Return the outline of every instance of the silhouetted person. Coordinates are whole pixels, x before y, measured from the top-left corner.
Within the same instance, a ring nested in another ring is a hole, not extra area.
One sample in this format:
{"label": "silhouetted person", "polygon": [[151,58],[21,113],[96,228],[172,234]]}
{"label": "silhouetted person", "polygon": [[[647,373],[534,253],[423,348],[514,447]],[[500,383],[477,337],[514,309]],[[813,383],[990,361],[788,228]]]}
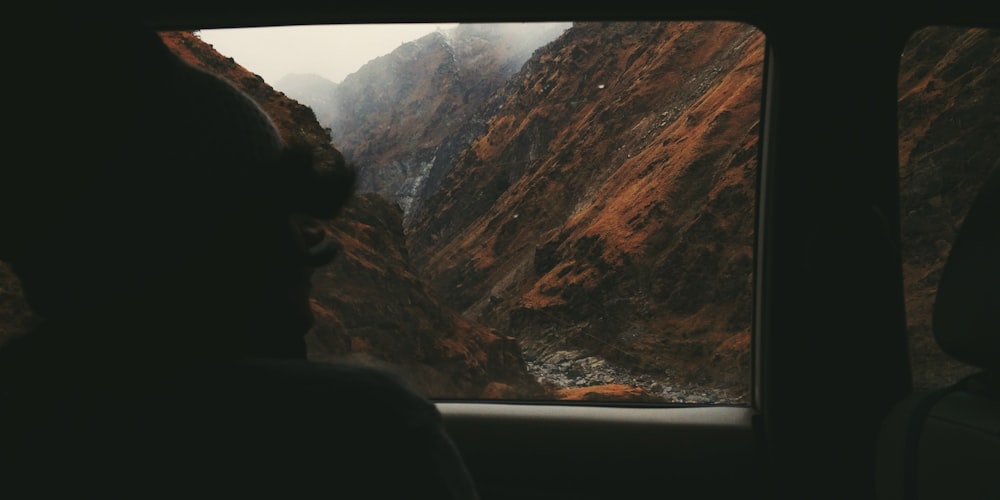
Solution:
{"label": "silhouetted person", "polygon": [[17,129],[7,145],[24,154],[0,167],[0,259],[7,261],[21,280],[27,300],[41,321],[34,330],[6,344],[0,354],[0,497],[290,497],[307,493],[346,498],[475,498],[474,487],[435,407],[393,378],[371,369],[306,362],[303,337],[312,323],[309,297],[310,272],[334,257],[314,219],[334,217],[353,191],[354,176],[343,164],[315,165],[306,151],[285,146],[265,112],[231,84],[181,62],[152,31],[99,28],[56,31],[52,54],[36,50],[15,61],[16,82],[6,118]]}

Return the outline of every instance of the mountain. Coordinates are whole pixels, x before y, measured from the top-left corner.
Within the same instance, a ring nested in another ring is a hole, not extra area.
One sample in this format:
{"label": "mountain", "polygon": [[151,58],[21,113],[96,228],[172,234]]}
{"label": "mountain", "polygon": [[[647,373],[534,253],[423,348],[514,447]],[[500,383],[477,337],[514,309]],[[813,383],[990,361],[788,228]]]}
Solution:
{"label": "mountain", "polygon": [[318,319],[308,338],[310,358],[318,360],[346,360],[375,365],[402,373],[406,380],[427,394],[440,398],[486,397],[490,398],[541,397],[545,394],[529,374],[515,339],[470,321],[442,303],[409,266],[403,231],[401,210],[374,193],[359,195],[329,227],[330,235],[341,245],[341,255],[332,263],[317,270],[314,280],[313,309]]}
{"label": "mountain", "polygon": [[474,320],[514,336],[530,356],[546,362],[568,350],[594,355],[684,384],[707,383],[738,400],[748,389],[755,193],[764,35],[750,26],[731,23],[667,23],[578,23],[540,51],[490,99],[484,131],[460,155],[439,189],[416,212],[406,234],[415,268],[446,301]]}
{"label": "mountain", "polygon": [[1000,164],[1000,31],[951,27],[927,27],[912,34],[902,55],[899,83],[900,174],[904,281],[908,326],[915,386],[929,388],[955,382],[973,370],[944,354],[935,343],[932,330],[932,312],[938,280],[958,228],[986,176]]}
{"label": "mountain", "polygon": [[275,83],[275,88],[286,94],[290,98],[306,105],[315,111],[328,109],[333,106],[333,96],[336,92],[337,84],[319,75],[303,73],[287,74]]}
{"label": "mountain", "polygon": [[556,37],[570,25],[565,23],[517,23],[513,24],[461,24],[450,30],[430,33],[366,64],[355,73],[347,76],[325,100],[308,98],[301,101],[314,109],[321,124],[330,128],[332,138],[346,158],[359,167],[361,191],[378,193],[401,206],[406,220],[427,194],[437,189],[437,182],[451,166],[457,153],[482,130],[481,123],[471,119],[486,98],[518,70],[536,48]]}

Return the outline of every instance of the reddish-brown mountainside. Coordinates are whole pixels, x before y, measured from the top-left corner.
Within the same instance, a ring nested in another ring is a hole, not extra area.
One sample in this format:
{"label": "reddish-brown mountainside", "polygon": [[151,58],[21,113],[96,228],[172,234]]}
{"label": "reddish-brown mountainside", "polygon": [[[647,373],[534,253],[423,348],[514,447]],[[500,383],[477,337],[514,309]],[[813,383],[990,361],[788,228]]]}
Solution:
{"label": "reddish-brown mountainside", "polygon": [[440,179],[451,167],[458,152],[483,129],[474,117],[484,101],[515,72],[539,45],[556,37],[568,24],[546,23],[477,24],[459,24],[449,31],[438,31],[402,45],[391,53],[372,60],[332,89],[327,99],[317,98],[314,108],[321,123],[331,128],[331,136],[347,158],[359,167],[361,191],[378,193],[404,208],[404,220],[424,198],[426,192],[435,190]]}
{"label": "reddish-brown mountainside", "polygon": [[900,176],[904,279],[908,323],[915,385],[919,387],[936,387],[955,381],[971,370],[942,353],[936,346],[932,332],[932,311],[938,279],[956,232],[968,209],[971,201],[988,173],[1000,165],[1000,32],[978,29],[931,27],[916,32],[908,42],[902,57],[899,84]]}
{"label": "reddish-brown mountainside", "polygon": [[472,322],[442,304],[410,268],[403,235],[401,210],[376,194],[361,194],[330,227],[331,235],[342,245],[342,254],[333,263],[318,270],[314,283],[314,310],[318,320],[308,340],[310,357],[322,360],[346,359],[380,365],[403,373],[411,383],[438,398],[465,397],[513,398],[542,396],[539,385],[529,376],[515,340]]}
{"label": "reddish-brown mountainside", "polygon": [[764,36],[750,26],[727,23],[578,23],[528,62],[491,105],[499,110],[487,124],[487,131],[464,152],[439,191],[427,201],[408,234],[415,264],[438,291],[470,317],[516,336],[533,355],[544,355],[547,349],[579,348],[649,373],[667,373],[685,383],[710,382],[740,398],[748,386],[754,205]]}

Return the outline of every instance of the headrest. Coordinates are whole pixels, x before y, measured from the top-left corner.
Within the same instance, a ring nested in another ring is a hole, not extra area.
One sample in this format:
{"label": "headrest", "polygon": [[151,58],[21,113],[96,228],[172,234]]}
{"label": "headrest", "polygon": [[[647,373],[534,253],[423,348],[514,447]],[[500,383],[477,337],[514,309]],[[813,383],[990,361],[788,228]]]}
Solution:
{"label": "headrest", "polygon": [[979,192],[962,223],[942,272],[934,307],[933,328],[936,340],[944,352],[962,362],[988,370],[1000,370],[1000,169],[994,169]]}

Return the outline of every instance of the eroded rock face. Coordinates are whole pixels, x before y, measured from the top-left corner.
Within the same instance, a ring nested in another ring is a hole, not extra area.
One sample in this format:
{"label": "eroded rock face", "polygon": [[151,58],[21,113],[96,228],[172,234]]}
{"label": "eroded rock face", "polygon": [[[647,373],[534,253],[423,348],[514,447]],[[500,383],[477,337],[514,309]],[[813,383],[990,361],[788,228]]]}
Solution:
{"label": "eroded rock face", "polygon": [[1000,31],[943,27],[928,27],[913,33],[901,58],[899,93],[900,174],[904,283],[915,387],[938,387],[954,382],[973,370],[944,354],[935,344],[931,326],[933,303],[940,274],[957,231],[975,195],[991,170],[996,169],[1000,149]]}
{"label": "eroded rock face", "polygon": [[434,293],[411,271],[404,242],[401,210],[376,194],[362,194],[355,198],[340,217],[327,225],[330,236],[340,243],[342,251],[334,262],[318,271],[314,283],[314,310],[318,322],[308,337],[310,358],[322,360],[344,360],[378,364],[403,374],[409,382],[424,392],[439,397],[542,397],[543,390],[529,373],[519,347],[513,338],[468,320],[437,299]]}
{"label": "eroded rock face", "polygon": [[749,26],[724,23],[579,23],[534,56],[487,104],[492,113],[484,132],[462,154],[440,188],[413,217],[408,239],[415,266],[444,297],[469,317],[523,340],[544,339],[554,345],[568,345],[653,374],[671,370],[688,382],[709,381],[739,394],[748,386],[753,226],[759,113],[764,36]]}
{"label": "eroded rock face", "polygon": [[361,192],[377,192],[403,208],[405,222],[429,193],[434,191],[460,151],[483,130],[482,118],[477,115],[484,100],[515,73],[536,48],[557,36],[569,25],[520,23],[509,25],[481,24],[462,24],[451,30],[431,33],[370,62],[332,89],[325,103],[318,99],[307,103],[316,110],[320,123],[330,128],[332,138],[347,158],[359,167]]}

